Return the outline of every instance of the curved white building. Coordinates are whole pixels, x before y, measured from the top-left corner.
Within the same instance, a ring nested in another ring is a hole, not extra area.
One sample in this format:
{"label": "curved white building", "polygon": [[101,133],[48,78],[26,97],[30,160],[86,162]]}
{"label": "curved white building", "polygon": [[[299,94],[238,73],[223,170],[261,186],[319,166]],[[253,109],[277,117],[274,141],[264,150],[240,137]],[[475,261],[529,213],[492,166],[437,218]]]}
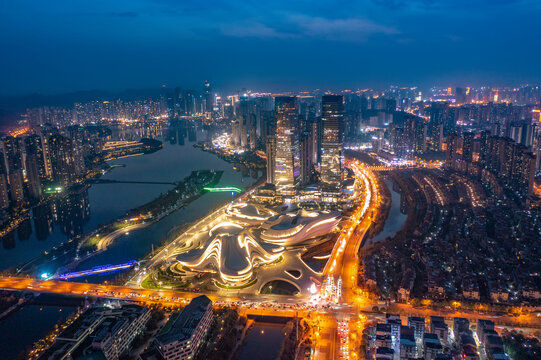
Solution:
{"label": "curved white building", "polygon": [[302,209],[294,213],[290,213],[274,216],[268,219],[262,226],[263,230],[260,236],[262,241],[273,244],[283,246],[287,246],[299,244],[309,239],[327,234],[338,224],[341,218],[341,213],[334,211],[316,211],[312,212]]}
{"label": "curved white building", "polygon": [[269,209],[251,204],[243,203],[238,204],[230,205],[227,209],[225,213],[233,219],[246,223],[251,224],[259,224],[267,220],[267,219],[272,216],[276,214]]}
{"label": "curved white building", "polygon": [[176,256],[179,263],[190,270],[200,272],[213,271],[217,273],[222,281],[227,284],[241,284],[247,282],[252,278],[254,267],[274,262],[280,257],[284,250],[283,247],[271,244],[262,244],[257,241],[249,231],[245,230],[240,226],[233,223],[222,223],[212,228],[209,232],[208,238],[197,248]]}

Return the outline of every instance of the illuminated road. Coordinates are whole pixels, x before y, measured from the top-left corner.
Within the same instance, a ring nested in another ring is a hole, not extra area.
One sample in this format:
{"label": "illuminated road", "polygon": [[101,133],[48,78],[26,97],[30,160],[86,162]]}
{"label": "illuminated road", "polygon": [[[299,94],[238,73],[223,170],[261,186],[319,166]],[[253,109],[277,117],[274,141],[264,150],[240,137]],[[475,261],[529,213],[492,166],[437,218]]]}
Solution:
{"label": "illuminated road", "polygon": [[[357,283],[358,265],[358,251],[365,234],[371,224],[379,200],[377,180],[372,172],[358,161],[352,161],[347,165],[355,172],[357,193],[355,195],[361,199],[353,214],[344,227],[334,247],[324,271],[324,276],[333,276],[336,281],[339,277],[342,281],[340,302],[343,306],[335,311],[334,316],[327,316],[321,320],[328,324],[321,332],[316,344],[315,359],[335,359],[349,358],[357,355],[352,350],[357,347],[355,343],[351,344],[347,338],[341,347],[340,337],[349,337],[349,333],[339,328],[339,322],[343,322],[345,328],[351,327],[360,328],[357,323],[358,315],[362,305],[367,303],[362,296],[358,295]],[[350,325],[349,318],[354,318]]]}
{"label": "illuminated road", "polygon": [[126,234],[130,231],[140,229],[148,226],[153,222],[144,222],[142,223],[138,223],[131,225],[126,226],[122,228],[116,230],[104,236],[100,239],[96,245],[97,251],[102,251],[106,250],[109,245],[118,237],[124,234]]}
{"label": "illuminated road", "polygon": [[[218,292],[206,294],[218,307],[227,306],[238,308],[243,315],[260,315],[292,317],[296,315],[305,317],[311,314],[311,321],[316,324],[315,359],[354,359],[359,357],[357,351],[368,316],[374,315],[371,308],[377,304],[370,300],[357,286],[357,280],[359,263],[358,250],[365,235],[378,211],[380,198],[376,178],[371,170],[357,161],[350,161],[347,166],[355,172],[355,196],[360,200],[352,215],[346,220],[324,271],[324,275],[342,279],[341,296],[336,306],[330,309],[320,304],[311,304],[308,297],[254,294],[240,294],[233,292]],[[146,304],[158,304],[165,307],[182,306],[201,293],[164,290],[141,289],[140,283],[154,266],[168,259],[174,249],[185,242],[187,237],[197,229],[207,227],[223,215],[229,203],[202,219],[189,228],[185,233],[163,248],[124,286],[115,286],[104,284],[93,284],[52,280],[40,280],[14,277],[0,278],[0,289],[11,290],[22,290],[70,295],[91,296],[134,301]],[[464,317],[472,320],[483,319],[493,319],[497,324],[520,327],[541,328],[541,318],[531,314],[523,314],[517,317],[483,313],[463,311],[459,308],[450,311],[424,308],[416,308],[407,304],[392,304],[387,307],[389,312],[399,313],[405,316],[424,316]],[[238,198],[234,202],[242,202],[253,190]]]}

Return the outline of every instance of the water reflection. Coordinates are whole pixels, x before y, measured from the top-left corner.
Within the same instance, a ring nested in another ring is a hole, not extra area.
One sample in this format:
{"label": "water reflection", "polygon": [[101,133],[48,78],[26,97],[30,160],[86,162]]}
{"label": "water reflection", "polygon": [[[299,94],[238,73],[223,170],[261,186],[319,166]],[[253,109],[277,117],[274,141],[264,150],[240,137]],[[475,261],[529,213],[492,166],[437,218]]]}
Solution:
{"label": "water reflection", "polygon": [[46,240],[53,231],[54,225],[58,225],[63,234],[69,239],[82,235],[84,231],[84,226],[90,217],[90,207],[87,186],[81,186],[81,187],[65,197],[56,199],[40,205],[34,208],[31,212],[32,221],[29,219],[23,220],[16,230],[9,233],[2,239],[2,244],[5,249],[13,249],[16,245],[16,240],[23,241],[30,239],[33,232],[38,240]]}

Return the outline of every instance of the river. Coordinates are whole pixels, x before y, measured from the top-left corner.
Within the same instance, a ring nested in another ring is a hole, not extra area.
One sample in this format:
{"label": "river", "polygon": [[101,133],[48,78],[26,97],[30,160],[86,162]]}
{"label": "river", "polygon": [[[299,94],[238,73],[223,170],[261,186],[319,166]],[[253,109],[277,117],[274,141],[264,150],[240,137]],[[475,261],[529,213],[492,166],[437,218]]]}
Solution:
{"label": "river", "polygon": [[[122,215],[131,208],[144,204],[174,186],[172,185],[136,184],[93,184],[89,190],[71,198],[65,209],[57,204],[50,209],[34,211],[34,217],[13,233],[0,249],[0,268],[5,269],[30,260],[35,257],[68,239],[68,234],[86,233]],[[139,181],[173,182],[182,180],[194,170],[206,169],[223,170],[220,185],[243,187],[251,185],[256,179],[245,177],[234,169],[233,165],[212,154],[193,147],[194,142],[186,141],[183,145],[164,143],[163,149],[151,154],[129,157],[110,161],[109,165],[119,165],[104,175],[103,179]],[[87,269],[97,265],[120,263],[141,258],[159,244],[171,229],[202,217],[215,207],[228,201],[233,196],[229,193],[207,193],[158,222],[146,228],[121,236],[105,251],[79,264],[77,269]],[[0,354],[12,358],[43,336],[56,323],[61,319],[60,307],[38,307],[29,305],[9,316],[0,323],[0,334],[9,334],[10,338],[0,342]],[[87,281],[100,282],[110,277],[87,278]],[[42,267],[39,272],[53,273],[57,269]],[[205,136],[204,132],[199,132],[198,138]]]}
{"label": "river", "polygon": [[76,311],[76,307],[66,306],[51,306],[27,305],[11,314],[0,323],[0,358],[5,359],[24,359],[24,353],[37,341],[53,330],[54,325],[64,321],[68,316]]}
{"label": "river", "polygon": [[393,189],[393,181],[389,179],[385,179],[384,181],[390,191],[391,195],[391,201],[389,213],[387,218],[385,222],[383,230],[373,238],[368,241],[367,244],[380,241],[390,236],[392,236],[403,227],[408,216],[402,212],[401,207],[401,194]]}
{"label": "river", "polygon": [[[94,184],[87,190],[73,196],[68,201],[34,210],[32,219],[25,222],[15,231],[3,239],[3,245],[0,249],[0,269],[5,269],[30,260],[65,241],[71,236],[88,232],[124,214],[130,209],[148,202],[173,187],[173,185],[112,183],[113,184]],[[164,143],[164,148],[154,153],[124,158],[110,161],[109,165],[118,165],[101,178],[106,179],[140,181],[173,182],[184,179],[194,170],[206,169],[223,170],[220,185],[245,187],[250,185],[256,180],[250,177],[243,177],[241,173],[233,169],[233,164],[228,163],[214,155],[193,147],[193,142],[187,142],[183,145]],[[231,198],[230,193],[208,193],[159,222],[147,228],[119,238],[109,250],[81,264],[83,268],[97,264],[117,263],[142,257],[151,250],[152,244],[157,245],[171,228],[194,220]],[[50,273],[52,269],[42,269]],[[201,131],[199,138],[205,135]]]}

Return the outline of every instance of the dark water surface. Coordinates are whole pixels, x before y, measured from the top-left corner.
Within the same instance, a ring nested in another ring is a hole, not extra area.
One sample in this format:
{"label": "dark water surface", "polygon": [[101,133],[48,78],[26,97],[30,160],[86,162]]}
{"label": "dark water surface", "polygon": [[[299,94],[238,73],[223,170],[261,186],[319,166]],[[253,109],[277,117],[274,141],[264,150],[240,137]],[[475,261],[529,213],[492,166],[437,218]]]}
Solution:
{"label": "dark water surface", "polygon": [[5,318],[0,324],[0,359],[24,359],[24,354],[34,343],[42,338],[52,330],[55,324],[62,322],[70,315],[76,311],[75,307],[46,306],[34,305],[28,305]]}
{"label": "dark water surface", "polygon": [[256,323],[252,328],[248,334],[245,343],[241,349],[237,360],[252,360],[256,359],[261,360],[275,360],[279,353],[284,337],[284,332],[283,334],[284,327],[283,325],[261,324]]}
{"label": "dark water surface", "polygon": [[383,240],[388,236],[392,236],[401,229],[404,225],[408,216],[401,211],[401,194],[393,189],[393,182],[388,179],[384,179],[385,183],[388,187],[391,193],[391,202],[390,209],[388,217],[385,222],[383,230],[372,239],[371,238],[370,242],[375,242]]}
{"label": "dark water surface", "polygon": [[[67,204],[56,204],[47,208],[34,210],[34,218],[26,222],[7,239],[3,239],[0,248],[0,269],[5,269],[30,260],[65,241],[71,236],[91,231],[101,224],[111,221],[125,213],[130,209],[148,202],[174,186],[172,185],[134,184],[94,184],[89,189],[71,197]],[[233,164],[227,163],[216,156],[193,147],[193,143],[186,141],[184,145],[164,143],[163,149],[151,154],[130,157],[109,161],[110,165],[125,165],[114,169],[101,177],[105,179],[140,181],[174,182],[182,180],[194,170],[212,169],[224,171],[219,185],[226,186],[235,186],[243,188],[252,184],[256,179],[244,176],[233,168]],[[97,265],[116,264],[142,258],[174,228],[195,220],[203,216],[216,207],[231,199],[231,193],[207,193],[183,208],[147,228],[131,232],[118,238],[107,250],[79,264],[77,270],[87,269]],[[13,359],[50,331],[54,325],[76,309],[68,308],[28,305],[4,319],[0,324],[0,359]],[[95,277],[85,279],[90,282],[101,282],[108,277]],[[40,272],[54,273],[56,269],[43,267]]]}
{"label": "dark water surface", "polygon": [[[125,214],[128,210],[152,200],[160,194],[169,190],[174,185],[112,183],[114,184],[93,184],[88,191],[83,191],[56,205],[34,209],[34,218],[25,222],[16,231],[2,239],[0,250],[0,269],[5,269],[28,261],[57,245],[76,235],[86,233]],[[193,142],[181,146],[164,143],[163,149],[151,154],[130,157],[110,161],[109,165],[124,165],[116,167],[102,177],[104,179],[139,181],[174,182],[184,179],[194,170],[212,169],[224,171],[220,185],[244,187],[252,184],[255,180],[250,177],[243,177],[241,173],[233,169],[233,165],[222,160],[216,156],[193,147]],[[111,251],[98,255],[96,264],[109,261],[112,263],[141,258],[172,228],[194,220],[230,198],[230,193],[213,193],[204,195],[183,209],[176,212],[161,222],[128,237],[119,239],[118,243],[129,241],[130,245],[115,251],[116,244],[112,246]]]}

